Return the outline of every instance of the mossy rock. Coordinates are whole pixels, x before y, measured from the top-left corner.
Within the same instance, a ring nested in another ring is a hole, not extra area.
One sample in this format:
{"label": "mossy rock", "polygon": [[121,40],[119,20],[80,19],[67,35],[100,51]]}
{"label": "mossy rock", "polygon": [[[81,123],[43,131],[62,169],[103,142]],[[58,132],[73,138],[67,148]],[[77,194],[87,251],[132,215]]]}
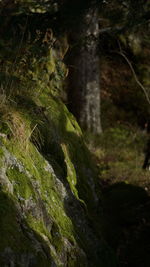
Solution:
{"label": "mossy rock", "polygon": [[[101,197],[98,184],[96,170],[90,154],[84,142],[81,131],[74,117],[69,112],[63,103],[57,98],[49,94],[42,94],[39,99],[19,98],[18,104],[15,111],[19,122],[19,129],[22,129],[20,137],[5,134],[1,136],[1,156],[0,161],[1,171],[0,175],[1,191],[1,203],[0,210],[2,215],[1,226],[1,235],[3,235],[0,246],[1,264],[8,266],[11,262],[17,266],[75,266],[115,266],[115,260],[112,252],[104,241],[101,236],[100,217],[100,204]],[[111,260],[108,260],[108,255],[110,255]]]}

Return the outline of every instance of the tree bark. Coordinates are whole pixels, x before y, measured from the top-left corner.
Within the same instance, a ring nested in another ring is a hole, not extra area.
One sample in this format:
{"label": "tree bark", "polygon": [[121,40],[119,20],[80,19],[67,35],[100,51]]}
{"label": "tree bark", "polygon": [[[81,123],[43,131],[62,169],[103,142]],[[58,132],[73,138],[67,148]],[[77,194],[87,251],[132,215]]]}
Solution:
{"label": "tree bark", "polygon": [[75,32],[72,33],[72,43],[75,45],[72,49],[70,58],[69,63],[70,67],[69,76],[69,83],[68,100],[70,109],[77,119],[82,128],[91,132],[95,134],[100,134],[102,131],[101,125],[100,110],[100,71],[98,49],[99,28],[98,25],[98,10],[95,6],[87,9],[80,19],[80,23],[78,25]]}

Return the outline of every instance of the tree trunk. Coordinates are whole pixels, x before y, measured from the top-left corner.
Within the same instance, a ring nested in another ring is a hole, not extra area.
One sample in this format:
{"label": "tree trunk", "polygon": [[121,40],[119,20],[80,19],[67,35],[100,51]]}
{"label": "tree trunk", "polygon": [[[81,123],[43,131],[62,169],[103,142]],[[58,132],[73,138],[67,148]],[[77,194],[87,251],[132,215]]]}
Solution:
{"label": "tree trunk", "polygon": [[74,45],[71,54],[69,62],[70,67],[69,78],[69,87],[68,98],[70,109],[77,119],[82,128],[91,132],[95,134],[99,134],[102,132],[100,116],[100,78],[99,57],[97,49],[98,45],[99,30],[98,23],[98,10],[94,7],[90,7],[92,8],[87,9],[80,19],[77,30],[72,35],[72,41]]}

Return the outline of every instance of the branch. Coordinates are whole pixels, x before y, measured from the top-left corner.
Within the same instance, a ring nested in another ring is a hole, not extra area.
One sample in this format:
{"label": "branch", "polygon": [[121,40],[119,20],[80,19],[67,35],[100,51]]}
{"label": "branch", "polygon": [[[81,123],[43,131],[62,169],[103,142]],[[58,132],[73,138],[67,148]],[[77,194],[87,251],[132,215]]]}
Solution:
{"label": "branch", "polygon": [[99,34],[108,33],[115,33],[113,32],[117,33],[121,32],[124,28],[121,26],[118,26],[114,27],[108,27],[100,29],[99,30]]}
{"label": "branch", "polygon": [[146,89],[143,85],[139,80],[136,73],[135,72],[135,71],[131,63],[127,57],[122,51],[120,44],[119,43],[120,51],[121,52],[115,52],[120,55],[125,59],[129,66],[133,74],[133,76],[136,82],[143,91],[147,101],[150,106],[150,99]]}

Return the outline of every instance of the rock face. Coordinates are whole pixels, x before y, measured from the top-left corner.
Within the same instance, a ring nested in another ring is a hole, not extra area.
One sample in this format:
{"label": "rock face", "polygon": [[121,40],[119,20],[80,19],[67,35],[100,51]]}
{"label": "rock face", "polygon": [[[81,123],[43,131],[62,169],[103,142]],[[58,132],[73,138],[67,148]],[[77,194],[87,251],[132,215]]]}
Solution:
{"label": "rock face", "polygon": [[[66,267],[97,267],[111,267],[116,266],[112,252],[102,238],[101,231],[101,219],[102,213],[101,198],[96,171],[89,152],[84,142],[82,133],[74,117],[67,109],[61,100],[61,96],[63,80],[68,73],[63,62],[63,56],[67,48],[62,41],[66,39],[61,35],[61,43],[53,37],[52,30],[43,30],[43,17],[21,15],[22,10],[18,13],[14,12],[10,20],[6,20],[4,25],[6,30],[1,32],[2,43],[0,47],[1,61],[4,62],[2,68],[2,77],[0,77],[0,97],[1,101],[0,108],[0,266],[10,267],[47,267],[61,266]],[[51,39],[46,38],[51,32]],[[20,35],[21,28],[24,32]]]}
{"label": "rock face", "polygon": [[[22,125],[22,136],[20,132],[20,139],[15,139],[1,131],[0,140],[0,220],[0,234],[1,238],[0,247],[0,266],[80,266],[113,266],[113,257],[107,257],[112,254],[100,235],[100,227],[95,226],[99,223],[100,210],[99,203],[100,197],[96,188],[96,174],[88,151],[83,141],[81,130],[73,117],[61,101],[49,95],[43,94],[38,100],[38,104],[34,100],[29,106],[29,99],[25,98],[21,100],[22,115],[18,112],[16,116]],[[19,100],[17,109],[19,110]],[[34,122],[36,126],[31,126]]]}

